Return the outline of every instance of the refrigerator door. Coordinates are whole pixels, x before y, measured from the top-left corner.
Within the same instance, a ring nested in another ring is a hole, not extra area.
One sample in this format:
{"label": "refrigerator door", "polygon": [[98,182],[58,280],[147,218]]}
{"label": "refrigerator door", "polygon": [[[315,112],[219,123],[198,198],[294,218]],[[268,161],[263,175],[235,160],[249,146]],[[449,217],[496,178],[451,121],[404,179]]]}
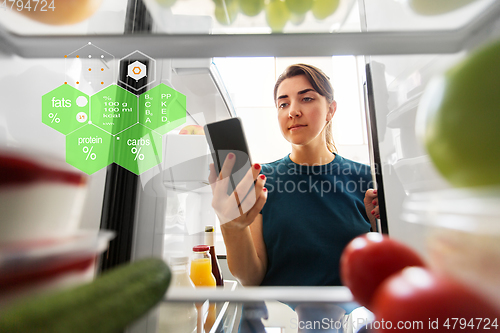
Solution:
{"label": "refrigerator door", "polygon": [[[418,55],[376,55],[366,56],[367,90],[366,88],[367,110],[372,134],[374,157],[372,162],[377,164],[377,177],[382,193],[386,216],[382,215],[382,230],[410,245],[423,254],[427,255],[425,239],[429,228],[422,224],[408,223],[403,216],[405,203],[411,199],[413,194],[426,193],[436,193],[451,189],[451,185],[441,176],[435,168],[424,147],[420,134],[417,113],[423,93],[431,79],[443,73],[478,48],[487,43],[498,38],[500,34],[496,20],[479,19],[485,7],[496,8],[492,1],[476,1],[466,6],[441,15],[417,15],[392,1],[383,1],[380,7],[369,1],[365,1],[363,9],[365,29],[369,31],[409,29],[436,30],[457,29],[462,32],[475,21],[483,27],[467,39],[462,41],[463,47],[452,53],[444,54],[437,51]],[[419,1],[408,1],[408,4],[417,4]],[[389,21],[389,17],[399,18]]]}

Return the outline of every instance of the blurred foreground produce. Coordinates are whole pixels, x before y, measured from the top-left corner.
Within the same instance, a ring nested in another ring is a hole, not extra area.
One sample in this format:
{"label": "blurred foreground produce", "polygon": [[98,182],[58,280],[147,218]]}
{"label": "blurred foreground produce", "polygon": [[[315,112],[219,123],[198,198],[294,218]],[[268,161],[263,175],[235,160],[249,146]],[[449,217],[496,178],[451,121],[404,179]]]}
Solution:
{"label": "blurred foreground produce", "polygon": [[[16,1],[16,6],[22,2],[24,6],[23,10],[18,10],[18,12],[34,20],[51,25],[66,25],[78,23],[88,18],[94,14],[100,6],[103,0],[75,0],[53,1],[43,1],[20,0]],[[35,11],[35,5],[39,6]],[[27,9],[31,6],[30,10]]]}
{"label": "blurred foreground produce", "polygon": [[333,14],[337,9],[339,7],[340,1],[341,0],[314,0],[312,8],[312,12],[315,18],[319,20],[322,20]]}
{"label": "blurred foreground produce", "polygon": [[312,8],[313,0],[285,0],[285,2],[290,12],[296,14],[301,15],[299,14],[304,14]]}
{"label": "blurred foreground produce", "polygon": [[282,32],[284,27],[286,24],[290,16],[290,13],[284,1],[278,0],[270,0],[270,2],[266,4],[265,8],[266,14],[266,20],[269,26],[272,30],[272,32]]}
{"label": "blurred foreground produce", "polygon": [[408,266],[424,266],[424,263],[417,253],[407,246],[384,235],[374,232],[370,232],[354,239],[347,245],[342,254],[340,263],[342,283],[350,289],[355,300],[362,305],[371,310],[372,304],[373,296],[384,280]]}
{"label": "blurred foreground produce", "polygon": [[258,15],[265,9],[266,22],[271,29],[273,33],[281,33],[289,20],[293,25],[299,25],[304,22],[307,14],[311,12],[315,19],[321,21],[334,14],[338,8],[341,0],[212,0],[215,5],[214,15],[217,21],[223,25],[231,25],[236,19],[238,12],[249,17],[254,17]]}
{"label": "blurred foreground produce", "polygon": [[176,2],[178,0],[156,0],[158,4],[159,4],[163,7],[167,7],[166,8],[173,6]]}
{"label": "blurred foreground produce", "polygon": [[492,185],[500,185],[500,155],[497,145],[500,140],[500,62],[500,42],[497,41],[473,53],[460,63],[449,70],[441,76],[433,79],[427,86],[418,110],[424,143],[432,161],[440,173],[455,187],[472,187]]}
{"label": "blurred foreground produce", "polygon": [[227,4],[216,5],[215,12],[214,14],[216,19],[220,24],[225,25],[229,25],[233,23],[236,19],[239,11],[238,3],[236,0],[232,0],[227,2],[225,3]]}
{"label": "blurred foreground produce", "polygon": [[495,311],[493,306],[466,287],[445,276],[439,275],[424,268],[416,267],[408,267],[389,278],[381,285],[374,296],[373,307],[377,324],[373,326],[377,332],[391,332],[395,330],[400,331],[429,333],[440,332],[483,332],[498,331],[500,313]]}
{"label": "blurred foreground produce", "polygon": [[264,0],[239,0],[239,6],[242,13],[250,17],[258,15],[262,10],[264,7]]}
{"label": "blurred foreground produce", "polygon": [[118,267],[100,276],[92,283],[72,289],[57,293],[38,297],[28,301],[21,302],[0,311],[0,332],[19,333],[30,333],[34,332],[45,333],[116,333],[143,315],[162,299],[169,285],[171,276],[169,268],[163,260],[155,258],[149,258]]}

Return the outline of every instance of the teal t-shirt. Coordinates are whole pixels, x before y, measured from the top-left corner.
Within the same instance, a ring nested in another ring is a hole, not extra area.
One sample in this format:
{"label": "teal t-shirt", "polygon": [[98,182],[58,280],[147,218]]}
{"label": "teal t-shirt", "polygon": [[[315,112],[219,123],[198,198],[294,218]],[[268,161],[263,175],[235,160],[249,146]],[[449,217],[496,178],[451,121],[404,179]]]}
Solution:
{"label": "teal t-shirt", "polygon": [[261,285],[284,286],[329,286],[340,285],[339,264],[341,253],[349,241],[359,235],[370,231],[370,224],[363,201],[366,190],[373,187],[369,166],[346,159],[337,154],[333,161],[327,165],[303,166],[295,163],[287,156],[274,162],[262,165],[262,171],[267,178],[265,187],[269,190],[267,201],[261,212],[263,216],[263,236],[266,247],[268,260],[268,268]]}

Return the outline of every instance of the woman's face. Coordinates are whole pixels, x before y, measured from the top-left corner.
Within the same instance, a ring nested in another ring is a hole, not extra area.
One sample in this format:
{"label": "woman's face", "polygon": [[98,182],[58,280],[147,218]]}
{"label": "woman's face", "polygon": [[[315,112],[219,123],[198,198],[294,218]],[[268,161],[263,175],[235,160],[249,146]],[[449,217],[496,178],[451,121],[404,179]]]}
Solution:
{"label": "woman's face", "polygon": [[295,145],[307,145],[311,144],[326,145],[325,140],[321,133],[327,122],[332,119],[336,109],[336,104],[334,100],[330,105],[325,97],[316,92],[308,80],[305,75],[298,75],[284,80],[279,86],[277,92],[278,121],[282,132],[286,140]]}

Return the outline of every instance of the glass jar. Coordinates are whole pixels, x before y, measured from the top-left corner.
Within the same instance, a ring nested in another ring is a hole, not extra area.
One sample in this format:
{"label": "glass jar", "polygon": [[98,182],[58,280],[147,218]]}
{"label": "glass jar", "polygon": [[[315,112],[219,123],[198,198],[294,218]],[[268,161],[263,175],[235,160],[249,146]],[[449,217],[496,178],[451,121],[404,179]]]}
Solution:
{"label": "glass jar", "polygon": [[212,272],[211,257],[209,253],[210,247],[207,245],[200,245],[193,247],[193,252],[191,264],[190,277],[192,281],[196,287],[216,287],[216,280]]}

